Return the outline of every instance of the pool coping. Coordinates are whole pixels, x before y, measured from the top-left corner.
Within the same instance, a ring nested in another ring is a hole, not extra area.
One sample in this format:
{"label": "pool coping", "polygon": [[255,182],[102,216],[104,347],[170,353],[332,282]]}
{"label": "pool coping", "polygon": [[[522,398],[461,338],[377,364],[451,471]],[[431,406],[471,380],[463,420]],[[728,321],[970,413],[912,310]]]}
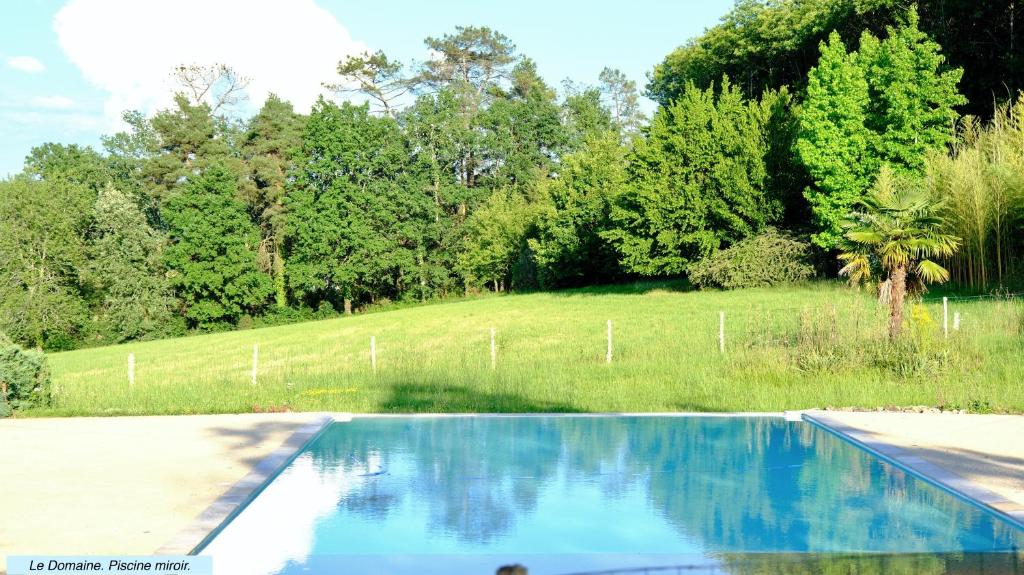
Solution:
{"label": "pool coping", "polygon": [[820,411],[806,411],[801,413],[804,420],[844,440],[890,464],[971,504],[995,515],[1001,519],[1024,531],[1024,510],[1018,502],[1012,501],[963,477],[913,454],[911,450],[896,446],[874,438],[872,434],[837,420]]}
{"label": "pool coping", "polygon": [[315,420],[304,425],[290,435],[283,444],[253,466],[249,473],[230,487],[168,542],[154,552],[155,555],[191,555],[206,544],[244,508],[246,503],[257,496],[284,468],[294,460],[303,449],[334,422],[344,420],[339,414],[314,414]]}

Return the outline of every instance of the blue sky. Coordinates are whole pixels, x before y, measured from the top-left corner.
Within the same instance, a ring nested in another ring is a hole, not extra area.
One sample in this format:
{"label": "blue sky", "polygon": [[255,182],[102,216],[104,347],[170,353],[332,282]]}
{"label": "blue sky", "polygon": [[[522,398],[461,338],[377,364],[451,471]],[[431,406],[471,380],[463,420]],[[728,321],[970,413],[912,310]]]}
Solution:
{"label": "blue sky", "polygon": [[603,66],[617,67],[642,86],[647,72],[671,50],[713,24],[732,6],[732,0],[635,0],[615,3],[579,0],[519,0],[513,3],[478,0],[393,0],[386,2],[339,0],[33,0],[7,4],[0,22],[0,176],[19,171],[29,148],[47,141],[99,145],[99,135],[117,130],[119,113],[127,108],[150,112],[168,103],[170,67],[179,63],[225,62],[252,79],[250,105],[258,105],[269,91],[293,100],[299,109],[306,108],[332,79],[332,66],[347,53],[380,49],[406,62],[427,57],[422,38],[442,35],[458,25],[489,25],[514,40],[521,54],[534,58],[542,75],[557,88],[566,77],[582,83],[594,83]]}

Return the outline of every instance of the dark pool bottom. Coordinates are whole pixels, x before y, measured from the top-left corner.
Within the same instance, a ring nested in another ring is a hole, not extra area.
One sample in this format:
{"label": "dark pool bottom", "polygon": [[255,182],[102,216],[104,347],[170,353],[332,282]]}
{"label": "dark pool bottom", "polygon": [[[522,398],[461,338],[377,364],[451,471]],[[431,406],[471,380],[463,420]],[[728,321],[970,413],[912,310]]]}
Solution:
{"label": "dark pool bottom", "polygon": [[1019,573],[1024,532],[992,514],[900,470],[810,424],[769,417],[552,417],[362,418],[333,425],[313,442],[205,548],[220,572],[261,574],[378,573],[492,573],[501,564],[521,563],[534,575],[664,567],[663,572],[712,573],[976,573]]}

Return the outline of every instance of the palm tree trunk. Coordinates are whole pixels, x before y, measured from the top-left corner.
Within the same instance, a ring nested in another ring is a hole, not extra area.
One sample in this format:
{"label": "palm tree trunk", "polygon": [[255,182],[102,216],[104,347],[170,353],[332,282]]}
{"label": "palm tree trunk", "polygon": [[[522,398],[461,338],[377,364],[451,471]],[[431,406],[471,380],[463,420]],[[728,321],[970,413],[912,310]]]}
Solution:
{"label": "palm tree trunk", "polygon": [[891,283],[890,304],[889,337],[894,340],[899,337],[902,329],[904,306],[904,302],[906,294],[906,279],[907,273],[906,266],[899,266],[893,270],[890,276]]}

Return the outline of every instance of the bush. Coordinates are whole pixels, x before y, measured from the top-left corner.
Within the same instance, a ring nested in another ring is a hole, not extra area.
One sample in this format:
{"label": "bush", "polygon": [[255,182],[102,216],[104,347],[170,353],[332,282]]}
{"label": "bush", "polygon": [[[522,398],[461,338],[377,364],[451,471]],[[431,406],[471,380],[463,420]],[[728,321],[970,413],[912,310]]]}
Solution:
{"label": "bush", "polygon": [[811,245],[772,228],[768,228],[758,235],[747,238],[724,250],[718,250],[711,255],[689,266],[688,271],[690,281],[699,288],[715,287],[725,289],[764,287],[807,280],[814,276],[814,268],[809,261]]}
{"label": "bush", "polygon": [[9,415],[12,410],[22,409],[38,405],[48,405],[51,399],[50,376],[45,355],[41,351],[27,350],[12,342],[4,335],[0,333],[0,415],[5,414]]}

